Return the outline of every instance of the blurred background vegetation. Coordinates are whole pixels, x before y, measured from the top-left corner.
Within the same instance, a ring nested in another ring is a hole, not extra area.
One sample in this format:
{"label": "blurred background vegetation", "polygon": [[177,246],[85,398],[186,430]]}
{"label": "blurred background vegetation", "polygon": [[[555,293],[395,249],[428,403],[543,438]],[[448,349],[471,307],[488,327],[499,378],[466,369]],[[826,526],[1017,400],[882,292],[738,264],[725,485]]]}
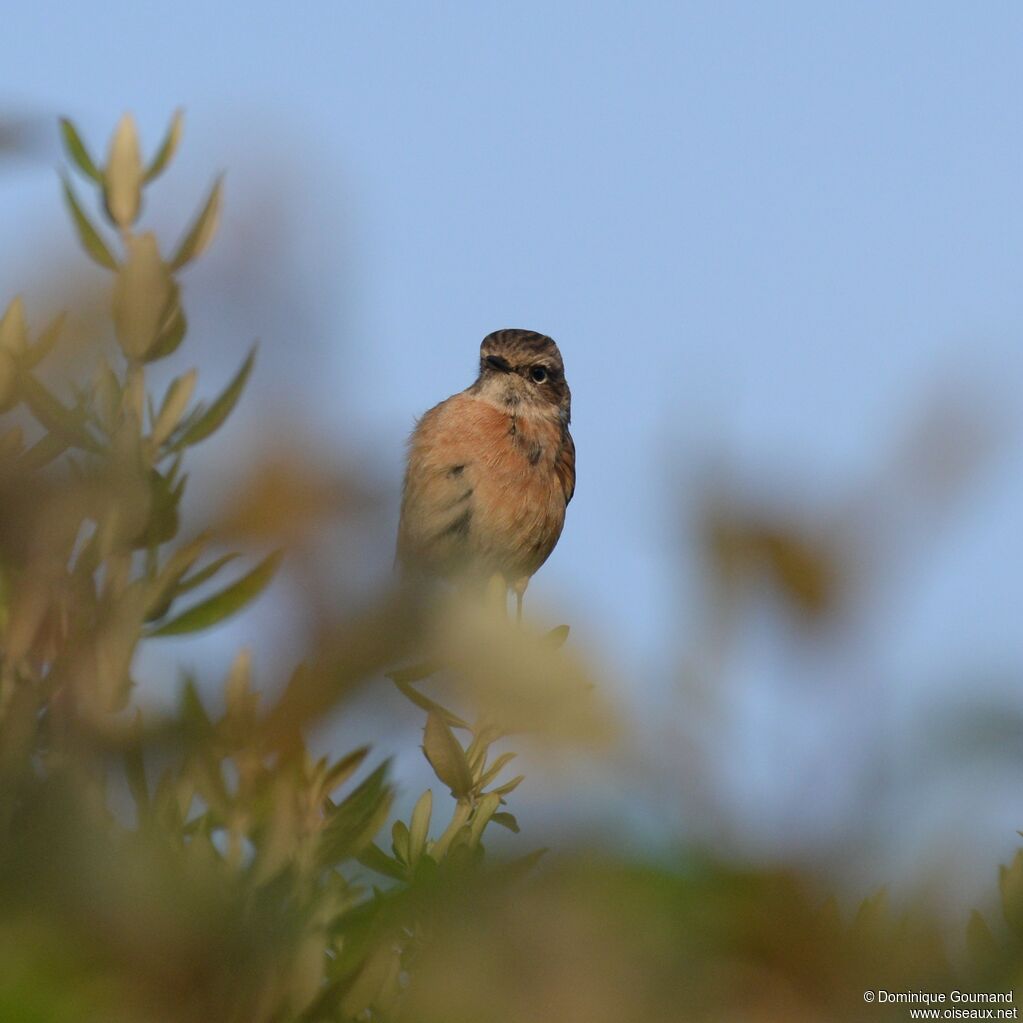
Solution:
{"label": "blurred background vegetation", "polygon": [[[187,3],[164,26],[164,62],[126,46],[121,68],[147,95],[138,118],[113,122],[132,89],[113,73],[90,76],[73,125],[48,114],[69,95],[23,68],[0,122],[0,182],[9,233],[0,279],[2,670],[0,697],[0,1020],[55,1020],[906,1019],[906,1009],[864,1004],[864,989],[1009,991],[1018,979],[1023,932],[1018,628],[1020,471],[1015,396],[1019,250],[1012,13],[909,15],[858,17],[727,18],[640,10],[628,25],[568,12],[540,16],[380,11],[277,28],[296,53],[243,88],[243,63],[280,41],[269,22],[239,33],[216,12],[207,38],[193,40]],[[509,323],[545,329],[560,341],[575,394],[581,481],[561,546],[530,589],[527,630],[512,630],[494,609],[442,604],[396,588],[390,571],[403,438],[415,414],[469,381],[479,337]],[[81,52],[50,37],[47,53],[74,74]],[[192,61],[194,82],[174,74],[173,47]],[[214,101],[229,70],[244,99]],[[308,98],[283,72],[304,60]],[[124,42],[147,30],[142,20],[111,34]]]}

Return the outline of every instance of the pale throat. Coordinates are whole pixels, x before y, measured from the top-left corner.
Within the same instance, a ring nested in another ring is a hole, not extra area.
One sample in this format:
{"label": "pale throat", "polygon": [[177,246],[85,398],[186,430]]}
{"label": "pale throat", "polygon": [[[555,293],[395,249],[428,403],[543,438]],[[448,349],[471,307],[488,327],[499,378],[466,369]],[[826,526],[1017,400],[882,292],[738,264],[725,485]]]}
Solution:
{"label": "pale throat", "polygon": [[561,416],[558,406],[532,393],[525,391],[513,381],[503,376],[484,376],[474,397],[515,418],[540,422],[560,422]]}

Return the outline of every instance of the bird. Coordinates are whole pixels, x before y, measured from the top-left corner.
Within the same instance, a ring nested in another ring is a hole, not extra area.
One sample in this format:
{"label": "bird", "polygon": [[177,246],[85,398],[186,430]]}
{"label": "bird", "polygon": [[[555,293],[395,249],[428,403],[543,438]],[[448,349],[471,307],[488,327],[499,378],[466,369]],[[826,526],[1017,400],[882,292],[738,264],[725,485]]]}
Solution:
{"label": "bird", "polygon": [[553,338],[532,330],[508,328],[489,333],[481,342],[478,376],[470,386],[439,403],[419,418],[409,439],[397,542],[397,561],[403,571],[419,578],[440,578],[479,586],[498,574],[516,597],[517,618],[521,622],[523,596],[531,578],[550,556],[562,533],[567,508],[575,491],[575,446],[570,430],[571,396],[560,351]]}

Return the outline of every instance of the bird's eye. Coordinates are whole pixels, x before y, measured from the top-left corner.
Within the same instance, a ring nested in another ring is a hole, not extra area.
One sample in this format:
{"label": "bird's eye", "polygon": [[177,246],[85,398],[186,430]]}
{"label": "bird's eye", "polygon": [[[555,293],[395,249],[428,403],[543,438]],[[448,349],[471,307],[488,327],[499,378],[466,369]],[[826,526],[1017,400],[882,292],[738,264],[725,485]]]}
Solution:
{"label": "bird's eye", "polygon": [[533,366],[530,371],[530,376],[533,381],[537,383],[542,383],[547,380],[548,376],[547,370],[541,366]]}

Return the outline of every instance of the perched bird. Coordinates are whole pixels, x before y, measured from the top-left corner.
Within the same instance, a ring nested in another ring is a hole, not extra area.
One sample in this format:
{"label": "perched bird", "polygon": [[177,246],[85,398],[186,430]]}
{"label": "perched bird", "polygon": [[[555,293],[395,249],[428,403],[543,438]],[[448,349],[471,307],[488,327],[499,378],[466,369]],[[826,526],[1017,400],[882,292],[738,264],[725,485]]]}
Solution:
{"label": "perched bird", "polygon": [[479,374],[474,384],[430,409],[418,421],[410,439],[397,544],[397,561],[409,573],[479,582],[499,573],[516,595],[518,615],[521,619],[522,598],[530,579],[550,555],[559,539],[575,484],[575,446],[569,430],[571,397],[559,348],[550,337],[527,329],[503,329],[487,335],[481,344]]}

